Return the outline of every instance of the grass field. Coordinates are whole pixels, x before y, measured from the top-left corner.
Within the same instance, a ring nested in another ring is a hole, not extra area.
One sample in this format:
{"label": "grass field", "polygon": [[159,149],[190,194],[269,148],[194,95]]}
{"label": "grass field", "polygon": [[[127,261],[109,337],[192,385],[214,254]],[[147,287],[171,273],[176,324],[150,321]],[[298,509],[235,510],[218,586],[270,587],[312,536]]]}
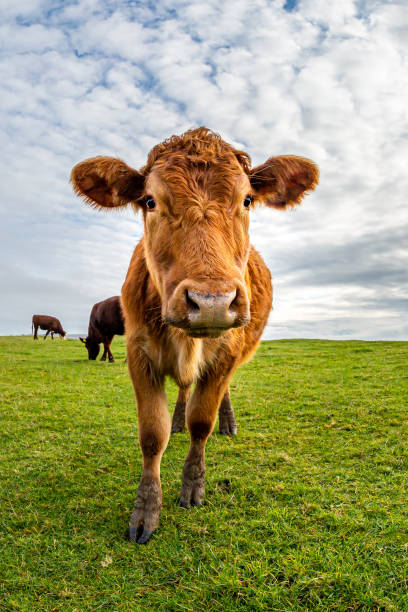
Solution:
{"label": "grass field", "polygon": [[[122,338],[114,341],[115,364],[86,361],[86,351],[79,341],[1,337],[0,341],[1,445],[0,610],[48,611],[151,610],[408,610],[407,423],[408,372],[408,343],[374,342],[284,341],[264,342],[253,361],[239,370],[230,389],[239,429],[234,440],[214,433],[207,446],[207,497],[202,509],[185,510],[177,506],[181,471],[188,444],[187,433],[172,436],[162,464],[163,508],[159,529],[147,546],[135,546],[123,537],[135,496],[141,465],[134,398],[124,361],[126,347]],[[177,388],[168,382],[169,406],[173,409]]]}

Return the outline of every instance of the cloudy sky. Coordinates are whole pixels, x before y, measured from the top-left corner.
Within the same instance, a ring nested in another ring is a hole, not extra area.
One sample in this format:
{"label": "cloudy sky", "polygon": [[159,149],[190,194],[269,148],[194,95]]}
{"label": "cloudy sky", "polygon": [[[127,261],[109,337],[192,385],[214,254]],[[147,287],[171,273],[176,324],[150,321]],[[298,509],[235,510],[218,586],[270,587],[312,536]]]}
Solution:
{"label": "cloudy sky", "polygon": [[139,169],[152,145],[171,135],[204,124],[249,153],[255,166],[270,156],[289,153],[310,157],[320,166],[321,184],[295,212],[258,209],[252,213],[251,237],[273,273],[275,292],[274,308],[265,338],[305,337],[343,339],[407,339],[408,273],[408,144],[408,64],[407,60],[408,16],[406,1],[354,0],[205,0],[110,0],[1,0],[0,49],[1,151],[0,210],[0,334],[30,333],[32,313],[54,314],[70,333],[85,332],[92,303],[120,292],[131,253],[143,230],[141,221],[130,210],[109,215],[88,209],[73,193],[67,180],[74,163],[98,154],[117,156]]}

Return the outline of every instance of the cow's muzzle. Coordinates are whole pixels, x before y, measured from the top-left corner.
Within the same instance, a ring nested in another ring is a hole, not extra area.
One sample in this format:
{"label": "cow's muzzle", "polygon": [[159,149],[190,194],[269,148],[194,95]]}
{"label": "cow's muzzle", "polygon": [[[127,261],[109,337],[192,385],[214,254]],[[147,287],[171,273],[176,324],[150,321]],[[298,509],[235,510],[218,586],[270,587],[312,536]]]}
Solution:
{"label": "cow's muzzle", "polygon": [[216,287],[207,288],[198,284],[184,281],[177,287],[170,300],[164,318],[168,324],[184,329],[188,335],[195,337],[218,337],[225,331],[233,327],[239,327],[248,323],[250,319],[249,302],[245,286],[239,282],[228,283],[226,291],[220,291],[226,287]]}

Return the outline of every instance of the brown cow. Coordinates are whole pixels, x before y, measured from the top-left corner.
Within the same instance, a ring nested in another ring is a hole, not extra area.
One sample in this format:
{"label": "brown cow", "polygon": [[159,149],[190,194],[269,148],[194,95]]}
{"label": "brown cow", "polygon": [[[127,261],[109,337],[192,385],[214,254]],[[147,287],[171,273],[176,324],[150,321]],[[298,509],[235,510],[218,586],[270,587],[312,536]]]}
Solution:
{"label": "brown cow", "polygon": [[272,288],[270,274],[262,258],[249,242],[249,210],[259,203],[281,210],[299,204],[305,193],[317,186],[318,170],[313,161],[297,156],[272,157],[252,170],[249,156],[226,143],[217,135],[205,128],[199,128],[170,138],[152,149],[144,166],[137,172],[118,159],[103,157],[92,158],[77,165],[73,170],[71,179],[76,192],[92,205],[107,208],[123,206],[131,202],[134,207],[143,211],[145,234],[134,251],[122,292],[122,303],[125,321],[129,370],[138,404],[139,438],[143,456],[143,470],[129,527],[129,538],[141,544],[146,543],[158,525],[161,505],[160,461],[169,439],[170,422],[164,389],[164,376],[171,375],[182,388],[197,383],[187,405],[187,421],[190,434],[190,446],[183,469],[180,503],[184,508],[201,504],[204,492],[204,455],[206,442],[214,426],[218,408],[236,368],[252,356],[258,345],[272,305]]}
{"label": "brown cow", "polygon": [[95,304],[92,308],[90,315],[88,330],[88,335],[86,339],[79,337],[80,341],[84,343],[88,351],[88,360],[95,360],[99,353],[101,342],[104,346],[104,351],[100,361],[105,361],[108,355],[109,362],[114,362],[114,358],[110,348],[114,335],[124,335],[124,322],[120,302],[120,296],[113,296]]}
{"label": "brown cow", "polygon": [[53,316],[43,315],[33,315],[32,320],[32,333],[34,330],[34,340],[38,338],[38,327],[42,330],[46,330],[46,334],[44,336],[44,341],[50,332],[52,338],[53,340],[54,333],[58,333],[61,338],[65,339],[66,333],[63,329],[61,324],[59,320]]}

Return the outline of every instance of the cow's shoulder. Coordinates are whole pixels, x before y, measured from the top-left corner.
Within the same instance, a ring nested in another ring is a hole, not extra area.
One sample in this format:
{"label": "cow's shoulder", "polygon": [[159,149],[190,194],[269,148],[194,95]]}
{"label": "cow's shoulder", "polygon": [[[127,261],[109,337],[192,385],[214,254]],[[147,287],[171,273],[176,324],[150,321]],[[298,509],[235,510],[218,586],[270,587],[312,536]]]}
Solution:
{"label": "cow's shoulder", "polygon": [[134,250],[124,284],[122,288],[122,298],[121,303],[126,324],[127,334],[136,328],[147,327],[150,333],[155,334],[160,334],[163,324],[161,316],[161,300],[152,280],[147,267],[144,248],[143,238],[138,244]]}
{"label": "cow's shoulder", "polygon": [[247,269],[247,284],[249,284],[251,307],[251,314],[264,304],[265,308],[265,311],[269,312],[272,302],[272,283],[271,274],[265,262],[257,250],[251,246]]}

